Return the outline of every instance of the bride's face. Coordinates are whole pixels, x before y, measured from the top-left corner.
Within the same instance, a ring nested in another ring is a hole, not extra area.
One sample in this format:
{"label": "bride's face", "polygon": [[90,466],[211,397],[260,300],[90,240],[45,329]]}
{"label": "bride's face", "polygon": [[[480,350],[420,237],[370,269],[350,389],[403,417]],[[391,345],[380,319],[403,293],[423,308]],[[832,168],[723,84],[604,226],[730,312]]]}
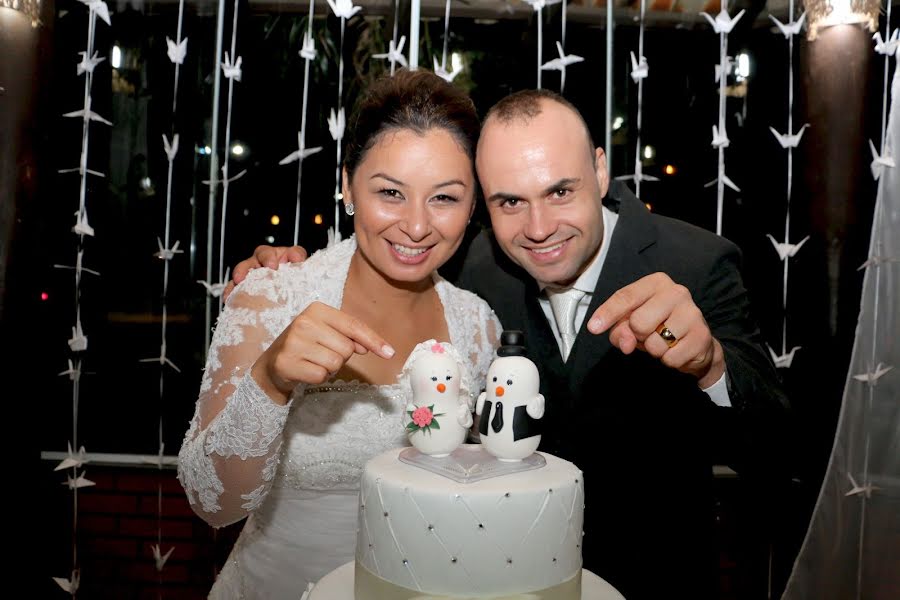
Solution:
{"label": "bride's face", "polygon": [[353,202],[355,210],[354,224],[359,250],[368,263],[390,280],[401,282],[418,282],[430,277],[432,272],[449,259],[459,246],[474,207],[475,183],[471,161],[453,136],[444,129],[432,129],[421,135],[407,128],[383,133],[375,145],[366,153],[350,181],[344,171],[344,202]]}

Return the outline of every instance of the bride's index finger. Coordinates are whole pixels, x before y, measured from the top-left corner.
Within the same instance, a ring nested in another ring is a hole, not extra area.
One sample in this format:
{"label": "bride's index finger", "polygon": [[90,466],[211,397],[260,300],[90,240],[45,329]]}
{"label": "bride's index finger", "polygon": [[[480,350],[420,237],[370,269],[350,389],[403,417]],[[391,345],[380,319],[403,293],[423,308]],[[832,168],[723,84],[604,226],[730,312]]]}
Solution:
{"label": "bride's index finger", "polygon": [[356,345],[356,352],[359,353],[360,346],[367,351],[371,351],[384,358],[389,359],[395,354],[395,350],[378,334],[362,321],[343,312],[337,310],[330,324],[335,329],[352,340]]}

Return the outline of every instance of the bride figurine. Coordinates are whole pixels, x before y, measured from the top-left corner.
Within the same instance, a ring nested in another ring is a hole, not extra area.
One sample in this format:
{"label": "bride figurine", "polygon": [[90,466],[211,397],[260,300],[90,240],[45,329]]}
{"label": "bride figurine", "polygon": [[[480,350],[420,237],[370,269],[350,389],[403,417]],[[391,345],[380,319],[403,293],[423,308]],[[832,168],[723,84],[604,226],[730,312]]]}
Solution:
{"label": "bride figurine", "polygon": [[422,453],[435,457],[446,457],[465,440],[466,434],[473,422],[472,414],[473,404],[471,385],[462,374],[466,371],[460,367],[463,363],[456,349],[450,344],[431,339],[417,345],[411,353],[399,377],[400,383],[411,388],[411,402],[406,406],[403,421],[410,443]]}

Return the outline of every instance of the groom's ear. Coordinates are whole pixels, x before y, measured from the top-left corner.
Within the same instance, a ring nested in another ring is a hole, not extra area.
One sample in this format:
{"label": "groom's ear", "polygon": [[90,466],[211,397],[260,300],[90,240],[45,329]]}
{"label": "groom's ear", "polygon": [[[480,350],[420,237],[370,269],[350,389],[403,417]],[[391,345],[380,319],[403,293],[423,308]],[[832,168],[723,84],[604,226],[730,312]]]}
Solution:
{"label": "groom's ear", "polygon": [[601,198],[606,196],[609,185],[609,175],[607,165],[607,161],[605,152],[603,148],[597,147],[594,152],[594,170],[601,193]]}

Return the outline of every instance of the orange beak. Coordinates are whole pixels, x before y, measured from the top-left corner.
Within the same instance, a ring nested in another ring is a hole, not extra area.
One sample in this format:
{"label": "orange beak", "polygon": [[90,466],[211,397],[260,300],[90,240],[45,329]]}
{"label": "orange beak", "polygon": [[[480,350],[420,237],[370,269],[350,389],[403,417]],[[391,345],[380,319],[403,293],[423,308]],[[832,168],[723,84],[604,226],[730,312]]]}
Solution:
{"label": "orange beak", "polygon": [[503,387],[499,386],[495,388],[495,393],[497,397],[501,397],[503,396],[505,391]]}
{"label": "orange beak", "polygon": [[444,393],[446,389],[446,387],[444,383],[441,383],[437,384],[437,391],[440,393]]}

